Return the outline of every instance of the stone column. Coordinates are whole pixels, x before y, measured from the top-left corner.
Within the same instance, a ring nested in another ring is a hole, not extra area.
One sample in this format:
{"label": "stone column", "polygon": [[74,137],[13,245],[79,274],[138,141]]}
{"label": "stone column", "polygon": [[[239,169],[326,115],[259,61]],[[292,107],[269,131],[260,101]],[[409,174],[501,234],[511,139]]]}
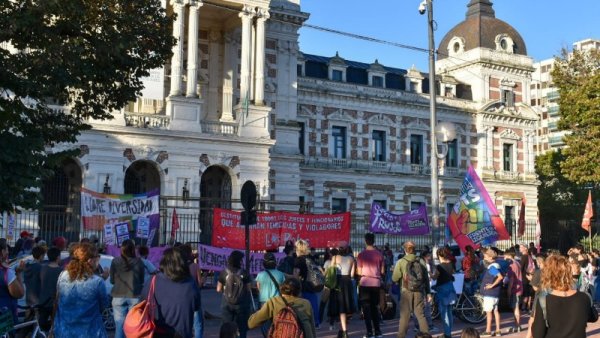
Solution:
{"label": "stone column", "polygon": [[183,40],[184,24],[185,20],[184,15],[185,9],[185,5],[182,0],[171,0],[173,10],[177,17],[175,22],[173,24],[173,36],[177,41],[172,50],[173,54],[171,62],[171,77],[170,96],[177,96],[182,94],[182,81],[183,59]]}
{"label": "stone column", "polygon": [[197,76],[198,54],[198,43],[199,9],[203,4],[201,1],[190,0],[189,13],[188,42],[187,72],[186,97],[197,97]]}
{"label": "stone column", "polygon": [[265,70],[265,22],[270,17],[267,9],[260,10],[260,15],[257,20],[256,31],[256,70],[255,77],[256,75],[255,84],[255,105],[264,105]]}
{"label": "stone column", "polygon": [[234,55],[238,55],[234,51],[237,44],[232,37],[230,32],[226,32],[223,39],[224,47],[223,74],[222,72],[223,85],[222,108],[222,113],[219,120],[228,122],[233,121],[233,85],[236,81],[237,67],[234,67]]}
{"label": "stone column", "polygon": [[486,153],[487,167],[490,168],[494,168],[493,144],[493,132],[494,128],[490,126],[487,129]]}
{"label": "stone column", "polygon": [[535,172],[534,165],[535,167],[535,153],[533,149],[533,147],[535,139],[535,132],[529,132],[528,134],[529,144],[527,150],[527,155],[529,158],[529,167],[527,168],[527,172],[531,173]]}
{"label": "stone column", "polygon": [[[523,173],[527,173],[529,170],[529,159],[530,161],[529,154],[529,149],[530,141],[528,132],[525,132],[523,138],[522,137],[523,143],[523,147],[522,151],[523,153]],[[518,159],[518,154],[517,157]]]}
{"label": "stone column", "polygon": [[251,54],[252,24],[252,20],[255,14],[253,9],[246,6],[243,11],[238,14],[242,21],[241,46],[241,72],[240,95],[240,103],[244,105],[246,100],[249,100],[250,84]]}

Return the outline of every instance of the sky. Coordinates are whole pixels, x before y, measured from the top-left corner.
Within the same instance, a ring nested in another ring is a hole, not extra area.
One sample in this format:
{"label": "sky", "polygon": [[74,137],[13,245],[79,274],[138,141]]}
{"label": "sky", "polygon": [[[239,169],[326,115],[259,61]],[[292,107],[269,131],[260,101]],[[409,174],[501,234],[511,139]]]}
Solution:
{"label": "sky", "polygon": [[[575,1],[553,0],[493,0],[496,17],[513,26],[521,35],[525,41],[528,55],[536,61],[547,59],[559,54],[561,49],[565,47],[572,48],[573,42],[589,38],[600,39],[600,0],[581,0]],[[306,23],[314,25],[416,47],[427,48],[427,15],[419,15],[418,8],[421,0],[301,0],[301,11],[311,14]],[[414,64],[419,70],[426,71],[428,63],[427,53],[355,39],[303,27],[300,31],[300,48],[302,52],[326,56],[334,56],[337,50],[343,59],[371,63],[376,59],[385,66],[408,69]],[[447,32],[457,24],[464,20],[469,0],[434,0],[434,19],[437,23],[437,29],[434,34],[436,47]]]}

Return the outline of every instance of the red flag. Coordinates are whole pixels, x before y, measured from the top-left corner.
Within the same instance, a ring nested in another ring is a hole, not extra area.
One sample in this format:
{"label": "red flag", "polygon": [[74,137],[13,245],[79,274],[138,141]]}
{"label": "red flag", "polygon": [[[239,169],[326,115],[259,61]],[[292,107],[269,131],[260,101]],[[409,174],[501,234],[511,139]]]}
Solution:
{"label": "red flag", "polygon": [[541,230],[541,226],[539,216],[539,210],[538,212],[538,216],[536,222],[536,232],[535,237],[536,235],[536,240],[537,244],[536,245],[537,251],[538,253],[541,252],[541,237],[542,233]]}
{"label": "red flag", "polygon": [[522,237],[524,235],[525,231],[525,208],[526,200],[524,196],[522,199],[519,215],[518,224],[518,237]]}
{"label": "red flag", "polygon": [[582,224],[582,228],[587,231],[591,233],[591,219],[593,216],[592,200],[591,191],[589,191],[588,197],[583,217]]}
{"label": "red flag", "polygon": [[173,209],[172,218],[172,225],[171,234],[171,238],[174,238],[177,230],[180,228],[179,220],[176,213],[176,209]]}

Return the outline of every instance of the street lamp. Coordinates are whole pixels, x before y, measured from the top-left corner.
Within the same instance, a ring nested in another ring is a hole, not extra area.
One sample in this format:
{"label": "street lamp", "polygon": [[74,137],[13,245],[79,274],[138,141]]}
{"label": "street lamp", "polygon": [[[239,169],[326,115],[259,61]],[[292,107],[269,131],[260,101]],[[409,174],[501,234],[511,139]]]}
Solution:
{"label": "street lamp", "polygon": [[427,13],[429,49],[428,47],[429,61],[429,80],[430,102],[430,128],[431,150],[430,158],[431,166],[430,174],[431,184],[431,202],[432,208],[433,240],[436,245],[436,240],[435,236],[436,230],[439,234],[440,226],[439,194],[438,171],[438,159],[443,159],[447,155],[448,147],[446,146],[441,154],[437,150],[437,134],[440,133],[442,140],[446,145],[455,138],[455,132],[454,125],[450,123],[444,122],[437,125],[436,107],[435,58],[434,26],[433,11],[433,0],[423,0],[420,4],[418,10],[421,15]]}

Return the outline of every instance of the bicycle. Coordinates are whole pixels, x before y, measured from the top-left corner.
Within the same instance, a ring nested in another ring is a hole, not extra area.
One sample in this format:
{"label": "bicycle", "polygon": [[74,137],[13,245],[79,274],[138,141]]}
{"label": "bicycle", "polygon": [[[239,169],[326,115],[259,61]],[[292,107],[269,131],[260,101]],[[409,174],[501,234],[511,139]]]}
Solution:
{"label": "bicycle", "polygon": [[[486,314],[483,310],[483,297],[477,293],[472,296],[462,292],[453,306],[453,312],[458,318],[467,323],[472,324],[479,324],[486,320]],[[434,300],[431,306],[432,312],[432,319],[436,319],[440,317],[440,314],[434,294]]]}

